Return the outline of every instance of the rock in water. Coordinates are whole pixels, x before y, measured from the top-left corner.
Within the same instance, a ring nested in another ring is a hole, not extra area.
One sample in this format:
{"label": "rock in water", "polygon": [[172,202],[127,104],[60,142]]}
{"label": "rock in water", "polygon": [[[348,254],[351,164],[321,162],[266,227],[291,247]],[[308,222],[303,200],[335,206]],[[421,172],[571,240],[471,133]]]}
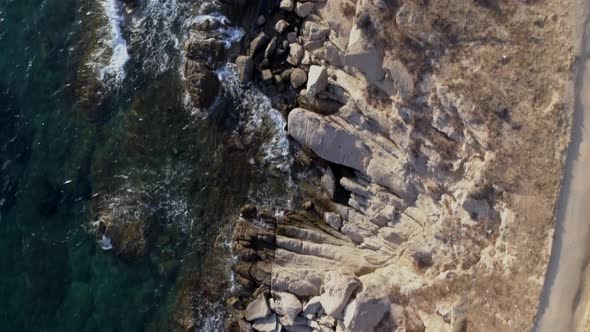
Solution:
{"label": "rock in water", "polygon": [[203,63],[187,59],[184,70],[186,81],[185,85],[192,101],[196,107],[206,108],[212,104],[219,93],[220,83],[216,74],[209,66]]}
{"label": "rock in water", "polygon": [[246,83],[251,81],[253,75],[254,69],[254,65],[252,59],[248,56],[241,55],[237,57],[236,61],[236,65],[238,69],[239,73],[240,82],[242,83]]}

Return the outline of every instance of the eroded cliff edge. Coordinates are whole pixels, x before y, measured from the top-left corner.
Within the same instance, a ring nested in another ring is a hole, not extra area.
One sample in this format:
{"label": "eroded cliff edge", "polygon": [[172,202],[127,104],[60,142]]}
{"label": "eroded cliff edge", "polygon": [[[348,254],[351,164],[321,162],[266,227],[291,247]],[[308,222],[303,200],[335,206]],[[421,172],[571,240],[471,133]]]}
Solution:
{"label": "eroded cliff edge", "polygon": [[244,83],[252,80],[285,110],[289,134],[299,146],[295,177],[305,197],[295,210],[276,215],[266,212],[264,207],[244,206],[234,234],[238,281],[250,290],[229,301],[235,317],[229,328],[263,331],[299,331],[486,330],[521,331],[532,327],[550,251],[555,207],[571,120],[573,45],[567,15],[568,1],[306,1],[284,1],[263,8],[263,17],[253,23],[252,41],[236,61]]}

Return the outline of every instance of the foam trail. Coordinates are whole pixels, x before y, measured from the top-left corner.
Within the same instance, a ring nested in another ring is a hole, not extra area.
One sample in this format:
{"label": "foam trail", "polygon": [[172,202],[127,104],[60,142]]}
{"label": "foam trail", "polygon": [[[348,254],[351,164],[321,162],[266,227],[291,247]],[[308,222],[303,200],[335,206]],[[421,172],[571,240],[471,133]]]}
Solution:
{"label": "foam trail", "polygon": [[121,26],[123,19],[120,14],[120,9],[116,0],[104,0],[100,3],[108,20],[109,36],[109,46],[111,50],[111,55],[107,65],[99,69],[99,76],[101,81],[107,81],[112,80],[116,83],[120,83],[125,79],[126,73],[124,67],[129,59],[129,55],[127,49],[127,43],[122,35]]}

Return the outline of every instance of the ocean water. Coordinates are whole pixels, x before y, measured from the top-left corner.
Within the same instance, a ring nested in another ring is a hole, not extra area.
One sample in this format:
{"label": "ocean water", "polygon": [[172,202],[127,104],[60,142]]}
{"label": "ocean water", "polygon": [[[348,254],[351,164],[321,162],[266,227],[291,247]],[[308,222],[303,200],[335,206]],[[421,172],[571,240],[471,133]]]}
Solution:
{"label": "ocean water", "polygon": [[[186,101],[181,72],[183,44],[189,34],[190,22],[201,19],[203,14],[218,16],[213,12],[204,13],[207,2],[186,0],[142,0],[131,10],[118,0],[0,0],[0,300],[0,331],[173,331],[187,327],[200,331],[223,331],[223,299],[238,287],[231,281],[231,225],[241,204],[248,200],[290,202],[288,189],[290,160],[283,120],[260,93],[229,84],[214,108],[205,113],[219,116],[201,116],[204,111],[192,109]],[[102,219],[123,227],[139,227],[140,232],[130,232],[131,242],[143,244],[126,250],[110,246],[110,238],[101,236],[97,226]],[[227,144],[228,137],[245,132],[255,135],[261,147],[258,151],[242,151]],[[230,48],[244,35],[239,28],[230,26],[219,33]],[[219,68],[220,79],[235,83],[235,69]]]}

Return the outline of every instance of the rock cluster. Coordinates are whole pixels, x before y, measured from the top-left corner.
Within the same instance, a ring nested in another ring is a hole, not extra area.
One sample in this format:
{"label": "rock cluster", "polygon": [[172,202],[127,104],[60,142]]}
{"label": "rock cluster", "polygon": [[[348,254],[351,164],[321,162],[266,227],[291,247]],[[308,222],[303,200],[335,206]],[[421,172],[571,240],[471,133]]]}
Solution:
{"label": "rock cluster", "polygon": [[[244,316],[243,325],[258,331],[394,331],[462,331],[467,323],[464,296],[473,296],[467,284],[477,276],[498,284],[515,269],[516,241],[512,236],[516,218],[515,203],[495,167],[505,147],[500,134],[513,135],[520,127],[506,117],[483,111],[514,102],[506,94],[488,95],[486,90],[466,88],[482,82],[475,73],[464,74],[462,64],[444,58],[447,46],[455,36],[439,26],[441,18],[455,10],[473,13],[482,21],[489,21],[489,12],[477,3],[455,4],[448,10],[434,5],[409,1],[302,1],[282,0],[277,11],[281,14],[266,18],[265,22],[276,29],[273,36],[259,35],[250,42],[248,54],[237,58],[241,77],[246,81],[253,78],[251,63],[259,63],[258,70],[262,83],[285,87],[277,77],[291,82],[286,88],[297,91],[297,105],[288,113],[288,132],[293,139],[323,165],[321,188],[305,210],[289,213],[278,219],[257,215],[241,218],[236,229],[236,247],[242,261],[236,269],[242,283],[262,294],[250,303],[251,311],[264,312],[264,317]],[[538,293],[539,286],[523,272],[522,282]],[[465,33],[479,35],[478,27],[467,26]],[[480,326],[474,313],[470,315],[473,326]],[[554,200],[555,185],[546,194]],[[449,25],[455,27],[454,17],[448,16]],[[458,52],[465,63],[473,60]],[[527,315],[534,311],[534,306],[526,306]],[[527,324],[523,317],[518,324]]]}

